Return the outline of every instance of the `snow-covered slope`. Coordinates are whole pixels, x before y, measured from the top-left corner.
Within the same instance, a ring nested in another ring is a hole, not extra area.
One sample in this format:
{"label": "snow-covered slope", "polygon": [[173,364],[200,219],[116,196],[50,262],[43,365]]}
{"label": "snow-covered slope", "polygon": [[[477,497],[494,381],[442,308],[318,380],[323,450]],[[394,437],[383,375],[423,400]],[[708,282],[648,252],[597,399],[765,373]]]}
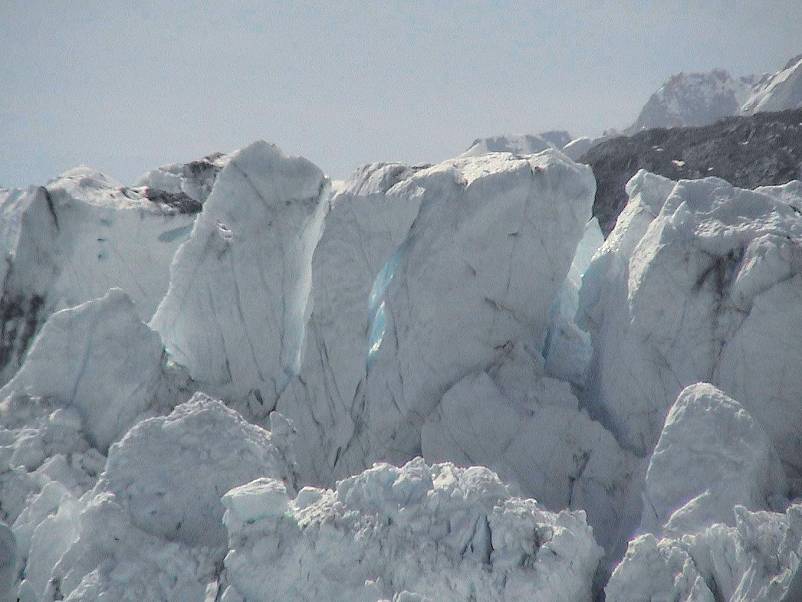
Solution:
{"label": "snow-covered slope", "polygon": [[802,107],[802,54],[788,61],[783,69],[776,73],[764,76],[760,82],[754,86],[751,94],[741,108],[741,113],[748,114],[759,112],[778,111]]}
{"label": "snow-covered slope", "polygon": [[223,499],[230,549],[225,562],[231,585],[222,600],[282,600],[347,602],[352,600],[409,602],[429,600],[544,601],[572,601],[589,599],[593,575],[601,553],[581,512],[549,513],[533,500],[515,497],[496,475],[484,468],[459,469],[452,464],[427,465],[418,458],[399,468],[382,463],[356,476],[340,481],[334,490],[303,488],[294,499],[278,481],[262,479],[230,491]]}

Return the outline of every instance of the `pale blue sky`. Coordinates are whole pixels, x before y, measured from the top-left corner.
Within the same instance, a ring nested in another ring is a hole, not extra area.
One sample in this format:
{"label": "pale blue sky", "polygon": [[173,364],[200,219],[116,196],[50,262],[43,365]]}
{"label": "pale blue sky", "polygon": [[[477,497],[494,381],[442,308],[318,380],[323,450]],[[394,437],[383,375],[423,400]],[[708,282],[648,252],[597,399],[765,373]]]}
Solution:
{"label": "pale blue sky", "polygon": [[260,138],[279,144],[287,153],[307,156],[333,177],[344,177],[358,165],[372,160],[437,161],[459,153],[476,137],[510,132],[527,133],[560,128],[579,136],[629,124],[650,94],[672,73],[724,67],[735,75],[776,70],[802,49],[802,0],[663,2],[346,2],[153,2],[0,0],[0,187],[42,183],[75,164],[89,164],[124,182],[161,163],[191,160],[216,150],[232,150]]}

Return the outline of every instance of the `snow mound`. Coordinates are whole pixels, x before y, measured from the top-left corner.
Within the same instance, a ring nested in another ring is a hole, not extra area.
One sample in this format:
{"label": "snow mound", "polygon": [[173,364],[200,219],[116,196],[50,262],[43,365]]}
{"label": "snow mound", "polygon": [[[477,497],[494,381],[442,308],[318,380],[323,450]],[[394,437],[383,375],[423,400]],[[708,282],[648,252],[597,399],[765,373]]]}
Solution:
{"label": "snow mound", "polygon": [[311,311],[307,324],[300,374],[289,383],[276,408],[293,421],[298,429],[311,435],[298,441],[299,472],[308,483],[332,485],[331,474],[337,448],[345,445],[353,433],[352,407],[358,386],[365,376],[369,321],[368,300],[376,276],[405,237],[418,212],[420,201],[419,196],[387,195],[395,185],[411,176],[417,170],[398,163],[383,164],[377,163],[361,167],[333,198],[312,261],[312,282],[309,303]]}
{"label": "snow mound", "polygon": [[92,446],[103,452],[147,412],[175,405],[190,385],[186,376],[180,368],[168,364],[159,336],[139,319],[131,299],[121,289],[112,289],[103,297],[53,314],[45,324],[32,346],[23,365],[14,377],[0,391],[0,400],[15,396],[14,405],[23,404],[22,397],[43,398],[54,405],[76,413],[82,429]]}
{"label": "snow mound", "polygon": [[735,527],[715,524],[697,533],[676,538],[659,539],[651,534],[639,536],[631,542],[625,557],[616,569],[605,590],[608,602],[628,602],[632,600],[652,600],[754,602],[768,602],[802,599],[802,572],[800,568],[802,521],[802,505],[792,505],[785,513],[751,512],[738,505],[734,508]]}
{"label": "snow mound", "polygon": [[589,168],[575,164],[556,151],[548,151],[524,159],[504,152],[453,160],[421,171],[392,189],[392,195],[420,198],[421,209],[408,235],[378,277],[368,305],[372,316],[366,374],[354,403],[355,434],[339,458],[342,463],[337,474],[350,474],[378,460],[403,462],[420,453],[420,425],[450,387],[465,375],[489,366],[517,341],[538,353],[542,349],[549,320],[549,309],[568,271],[576,247],[589,218],[595,183]]}
{"label": "snow mound", "polygon": [[58,501],[58,510],[35,526],[25,578],[19,587],[23,600],[73,600],[96,599],[133,600],[203,600],[208,589],[216,588],[226,547],[226,536],[222,521],[224,509],[219,499],[222,493],[262,475],[270,475],[294,492],[294,480],[288,425],[278,414],[271,417],[276,430],[273,434],[246,422],[240,415],[204,395],[196,394],[191,400],[177,407],[169,416],[143,420],[111,447],[106,467],[92,491],[79,500],[67,496]]}
{"label": "snow mound", "polygon": [[656,532],[689,532],[707,525],[733,522],[733,506],[738,505],[754,510],[771,509],[782,504],[788,488],[779,460],[770,440],[762,428],[741,405],[708,383],[700,383],[684,388],[669,412],[657,445],[651,457],[645,481],[644,508],[641,524],[644,530]]}
{"label": "snow mound", "polygon": [[170,354],[209,390],[230,400],[246,400],[255,410],[267,416],[291,376],[297,372],[310,284],[311,257],[328,203],[328,182],[319,169],[304,158],[287,158],[278,148],[260,141],[234,153],[218,176],[189,239],[181,246],[172,265],[169,289],[150,324],[160,333]]}
{"label": "snow mound", "polygon": [[184,164],[175,163],[162,166],[143,175],[136,181],[135,186],[144,187],[177,195],[182,193],[191,199],[199,203],[204,203],[212,191],[214,183],[219,173],[230,161],[231,156],[220,153],[214,153],[203,158]]}
{"label": "snow mound", "polygon": [[489,153],[500,152],[506,152],[518,155],[529,155],[539,153],[548,149],[559,149],[560,147],[544,137],[537,135],[530,135],[503,135],[476,139],[467,150],[462,153],[459,157],[475,157]]}
{"label": "snow mound", "polygon": [[[621,443],[646,456],[655,445],[670,405],[686,385],[708,381],[741,403],[767,432],[787,469],[798,477],[802,443],[800,435],[802,382],[802,348],[795,333],[802,323],[802,217],[787,196],[738,189],[718,178],[675,182],[640,171],[627,185],[631,201],[584,276],[580,298],[581,323],[591,331],[594,353],[585,399],[592,412],[612,428]],[[794,188],[788,186],[782,194],[789,195]]]}
{"label": "snow mound", "polygon": [[109,288],[119,287],[125,290],[134,302],[140,317],[148,320],[168,288],[170,262],[179,244],[189,233],[195,216],[174,205],[170,194],[148,199],[147,191],[123,187],[102,174],[84,167],[68,171],[45,187],[32,187],[27,192],[11,191],[0,193],[0,234],[5,261],[0,273],[3,277],[0,295],[0,384],[7,382],[23,361],[29,344],[50,314],[104,295]]}
{"label": "snow mound", "polygon": [[223,498],[230,550],[225,561],[227,576],[231,584],[222,599],[228,601],[248,599],[277,600],[515,600],[571,601],[589,598],[593,572],[601,553],[581,512],[552,513],[542,509],[534,500],[518,498],[489,469],[477,467],[461,469],[449,464],[427,465],[418,457],[400,468],[381,463],[362,473],[339,482],[334,490],[303,488],[293,500],[275,480],[262,479],[228,492]]}
{"label": "snow mound", "polygon": [[576,161],[586,153],[593,147],[607,139],[606,135],[596,138],[584,137],[580,137],[572,140],[561,149],[563,153],[571,159]]}

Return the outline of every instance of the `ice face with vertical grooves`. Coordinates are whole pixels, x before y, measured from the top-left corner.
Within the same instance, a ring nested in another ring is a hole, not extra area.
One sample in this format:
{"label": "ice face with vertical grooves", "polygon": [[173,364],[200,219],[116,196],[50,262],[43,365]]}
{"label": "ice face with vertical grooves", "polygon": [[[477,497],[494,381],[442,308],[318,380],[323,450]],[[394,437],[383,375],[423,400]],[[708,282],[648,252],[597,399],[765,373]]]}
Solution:
{"label": "ice face with vertical grooves", "polygon": [[450,386],[469,373],[487,367],[515,342],[534,350],[541,349],[549,319],[549,309],[570,265],[573,254],[589,216],[594,190],[593,176],[586,167],[576,165],[555,150],[528,157],[499,153],[448,161],[420,172],[392,189],[391,195],[420,196],[422,206],[408,235],[399,262],[379,304],[383,304],[384,333],[354,404],[355,435],[341,455],[337,474],[349,474],[377,460],[405,461],[420,451],[420,426]]}
{"label": "ice face with vertical grooves", "polygon": [[370,343],[371,318],[377,310],[372,287],[381,285],[382,278],[391,276],[391,265],[398,262],[396,248],[403,240],[419,210],[420,196],[392,195],[387,192],[420,169],[394,163],[376,163],[360,168],[333,198],[312,261],[312,287],[300,375],[292,379],[278,402],[278,410],[311,436],[299,441],[299,470],[303,478],[318,484],[331,484],[331,473],[339,448],[343,447],[353,433],[352,408],[360,381],[364,378]]}
{"label": "ice face with vertical grooves", "polygon": [[319,169],[306,159],[286,157],[277,147],[261,141],[232,154],[220,174],[189,239],[181,246],[171,267],[171,285],[150,324],[162,335],[170,355],[207,389],[233,401],[244,401],[246,414],[264,417],[274,408],[279,395],[298,368],[311,280],[311,260],[329,200],[329,184]]}

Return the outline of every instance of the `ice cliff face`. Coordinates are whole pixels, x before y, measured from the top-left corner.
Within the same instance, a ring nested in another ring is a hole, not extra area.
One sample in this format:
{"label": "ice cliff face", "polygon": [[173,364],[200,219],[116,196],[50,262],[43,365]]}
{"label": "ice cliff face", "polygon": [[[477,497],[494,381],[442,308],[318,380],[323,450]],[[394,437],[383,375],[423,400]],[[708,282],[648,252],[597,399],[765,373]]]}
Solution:
{"label": "ice cliff face", "polygon": [[[457,600],[590,600],[605,588],[609,600],[792,600],[800,596],[799,508],[802,407],[802,353],[796,335],[802,325],[802,184],[743,190],[716,178],[676,181],[641,170],[627,185],[629,203],[605,242],[590,212],[596,186],[590,171],[556,150],[474,153],[431,166],[376,163],[361,168],[333,191],[318,167],[260,141],[235,153],[157,169],[129,188],[82,167],[39,189],[0,192],[0,238],[7,256],[3,295],[26,300],[0,316],[7,349],[14,350],[0,398],[0,596],[33,600]],[[97,268],[100,233],[119,235],[113,268]],[[24,310],[41,293],[39,314]]]}
{"label": "ice cliff face", "polygon": [[420,198],[421,209],[406,238],[373,291],[370,302],[372,317],[367,372],[355,405],[355,435],[342,452],[343,469],[363,468],[378,459],[403,461],[420,452],[420,426],[451,385],[470,372],[489,366],[516,344],[537,351],[542,348],[549,319],[549,308],[566,275],[589,214],[594,185],[589,170],[576,165],[553,150],[529,158],[499,153],[455,160],[421,171],[394,190],[396,194]]}
{"label": "ice cliff face", "polygon": [[241,400],[265,415],[274,408],[278,397],[298,368],[311,276],[311,259],[328,203],[329,186],[321,171],[306,159],[285,157],[277,147],[259,141],[231,155],[228,164],[221,171],[188,240],[176,254],[170,273],[170,286],[150,324],[161,335],[172,357],[188,369],[191,376],[209,389],[231,400]]}
{"label": "ice cliff face", "polygon": [[584,277],[581,306],[593,338],[594,358],[588,396],[622,442],[641,455],[651,452],[669,407],[682,387],[701,381],[712,382],[740,402],[763,424],[789,469],[797,472],[799,453],[797,424],[798,394],[802,386],[796,366],[802,361],[791,329],[800,320],[802,219],[797,209],[773,193],[744,191],[715,178],[675,183],[641,172],[627,185],[633,200]]}
{"label": "ice cliff face", "polygon": [[52,312],[103,296],[110,287],[122,287],[133,300],[140,318],[149,319],[167,289],[169,281],[169,265],[178,246],[189,234],[195,215],[180,203],[173,203],[174,195],[164,194],[150,199],[146,189],[125,187],[88,168],[78,168],[69,171],[42,187],[33,187],[26,192],[10,191],[2,194],[2,233],[5,260],[0,272],[3,287],[0,298],[0,383],[5,383],[20,366],[35,335]]}
{"label": "ice cliff face", "polygon": [[278,410],[290,418],[298,428],[315,435],[299,444],[305,450],[299,454],[299,469],[304,477],[317,484],[331,484],[331,471],[341,450],[353,436],[355,407],[360,385],[366,374],[370,326],[369,298],[377,276],[405,238],[420,208],[420,196],[392,193],[397,185],[420,170],[399,164],[372,164],[359,169],[333,198],[311,264],[310,316],[306,325],[303,358],[299,374],[292,379],[278,401]]}

